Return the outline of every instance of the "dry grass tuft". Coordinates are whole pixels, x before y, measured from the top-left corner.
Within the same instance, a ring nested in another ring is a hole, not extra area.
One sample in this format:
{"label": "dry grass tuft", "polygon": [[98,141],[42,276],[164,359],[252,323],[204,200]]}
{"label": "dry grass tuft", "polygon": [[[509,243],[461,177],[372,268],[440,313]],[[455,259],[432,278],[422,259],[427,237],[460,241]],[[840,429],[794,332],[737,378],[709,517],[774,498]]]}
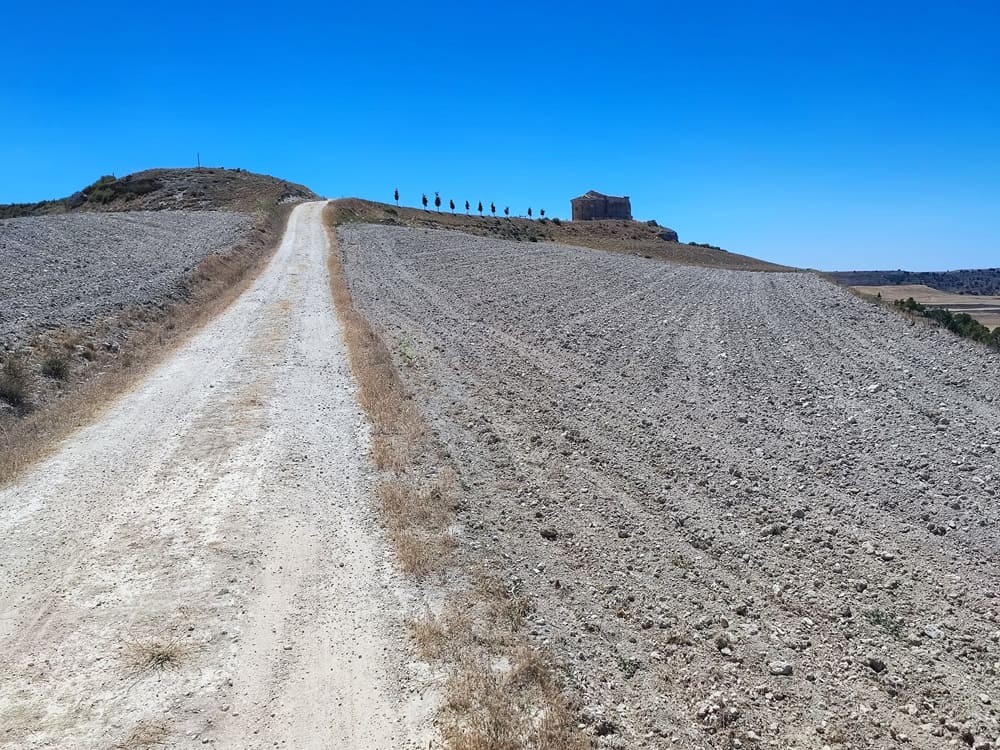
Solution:
{"label": "dry grass tuft", "polygon": [[140,723],[131,729],[126,737],[112,746],[112,750],[138,750],[149,748],[166,746],[170,735],[169,731],[164,725]]}
{"label": "dry grass tuft", "polygon": [[176,669],[187,655],[193,652],[193,646],[174,636],[158,636],[147,639],[131,641],[126,641],[124,649],[124,656],[130,672],[139,676],[152,672],[160,672]]}
{"label": "dry grass tuft", "polygon": [[70,372],[70,359],[63,353],[57,352],[48,355],[42,360],[41,367],[42,374],[50,378],[57,380],[64,381],[68,379]]}
{"label": "dry grass tuft", "polygon": [[379,513],[393,543],[398,561],[404,572],[422,578],[445,565],[454,546],[454,541],[448,530],[453,517],[455,504],[451,497],[451,490],[454,485],[454,471],[443,472],[435,482],[420,484],[407,480],[397,473],[375,486]]}
{"label": "dry grass tuft", "polygon": [[402,528],[390,529],[390,535],[401,569],[406,573],[418,578],[424,578],[436,571],[441,570],[454,546],[453,540],[449,537],[438,537],[428,534],[421,534],[412,530]]}
{"label": "dry grass tuft", "polygon": [[12,356],[5,361],[0,371],[0,398],[13,406],[21,406],[27,399],[30,380],[28,371],[20,357]]}
{"label": "dry grass tuft", "polygon": [[433,530],[440,532],[446,529],[453,516],[454,503],[450,495],[451,486],[448,480],[439,480],[431,484],[419,486],[397,478],[379,483],[376,493],[380,503],[379,509],[387,525],[400,525],[411,526],[415,524],[422,528]]}
{"label": "dry grass tuft", "polygon": [[[448,662],[451,666],[440,722],[443,738],[450,750],[500,750],[530,748],[541,750],[582,750],[590,745],[576,729],[573,709],[563,694],[555,668],[540,651],[527,646],[519,639],[511,639],[504,620],[493,620],[481,610],[491,602],[482,599],[482,590],[472,589],[460,605],[454,603],[440,616],[430,615],[409,624],[419,657],[427,660]],[[502,586],[496,586],[488,596],[498,595],[509,599]]]}
{"label": "dry grass tuft", "polygon": [[449,639],[449,627],[443,618],[428,614],[427,618],[411,621],[409,624],[411,635],[416,646],[418,655],[424,660],[429,661],[435,660],[441,657]]}
{"label": "dry grass tuft", "polygon": [[541,750],[582,750],[588,746],[587,740],[575,730],[572,711],[562,694],[551,665],[536,651],[522,647],[515,652],[509,663],[484,660],[480,657],[465,657],[460,663],[455,676],[449,683],[445,701],[443,734],[448,746],[454,750],[519,750],[526,748]]}

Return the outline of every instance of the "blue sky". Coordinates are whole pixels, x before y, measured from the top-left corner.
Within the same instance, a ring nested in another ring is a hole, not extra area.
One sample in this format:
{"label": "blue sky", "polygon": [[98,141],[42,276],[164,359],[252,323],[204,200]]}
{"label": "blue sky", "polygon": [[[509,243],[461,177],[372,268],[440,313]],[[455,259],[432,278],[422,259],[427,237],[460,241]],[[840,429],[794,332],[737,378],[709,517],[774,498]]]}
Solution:
{"label": "blue sky", "polygon": [[509,205],[515,214],[544,207],[550,215],[567,216],[570,197],[590,189],[631,195],[636,218],[655,218],[690,239],[790,264],[828,269],[877,268],[933,269],[1000,266],[1000,4],[993,2],[662,2],[549,4],[413,3],[260,4],[171,2],[8,4],[0,53],[0,202],[32,201],[69,194],[102,174],[195,163],[246,168],[301,182],[330,197],[353,195],[388,201],[398,186],[405,202],[417,203],[421,193]]}

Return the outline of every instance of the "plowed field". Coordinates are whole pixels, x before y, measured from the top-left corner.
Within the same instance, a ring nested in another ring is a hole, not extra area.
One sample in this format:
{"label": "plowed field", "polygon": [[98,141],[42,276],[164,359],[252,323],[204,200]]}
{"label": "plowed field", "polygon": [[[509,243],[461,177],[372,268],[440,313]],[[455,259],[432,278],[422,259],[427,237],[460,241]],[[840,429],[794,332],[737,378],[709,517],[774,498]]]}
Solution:
{"label": "plowed field", "polygon": [[951,742],[983,748],[996,741],[1000,685],[998,445],[1000,441],[1000,360],[990,351],[869,304],[810,274],[709,270],[545,243],[514,243],[437,231],[350,225],[338,233],[354,301],[395,349],[404,377],[466,486],[457,534],[462,556],[486,564],[532,598],[532,634],[563,666],[581,718],[599,747],[945,747]]}

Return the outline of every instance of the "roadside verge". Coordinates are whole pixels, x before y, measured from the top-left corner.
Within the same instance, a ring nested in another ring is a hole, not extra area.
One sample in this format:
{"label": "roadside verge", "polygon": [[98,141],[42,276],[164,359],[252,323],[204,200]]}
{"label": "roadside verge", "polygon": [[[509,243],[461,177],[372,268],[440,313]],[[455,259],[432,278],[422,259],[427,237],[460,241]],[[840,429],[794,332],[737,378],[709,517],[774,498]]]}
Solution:
{"label": "roadside verge", "polygon": [[530,645],[524,628],[533,606],[514,582],[504,581],[463,555],[450,530],[462,501],[462,467],[444,463],[417,404],[412,401],[390,349],[354,303],[342,263],[336,228],[354,217],[340,200],[327,205],[324,218],[330,241],[329,276],[334,305],[342,326],[351,368],[356,380],[358,401],[372,422],[371,460],[380,474],[375,490],[377,509],[395,550],[399,568],[422,583],[428,613],[411,621],[414,650],[442,674],[444,698],[436,724],[445,747],[455,750],[501,750],[523,748],[574,750],[590,746],[574,724],[575,709],[565,697],[555,666],[547,654]]}

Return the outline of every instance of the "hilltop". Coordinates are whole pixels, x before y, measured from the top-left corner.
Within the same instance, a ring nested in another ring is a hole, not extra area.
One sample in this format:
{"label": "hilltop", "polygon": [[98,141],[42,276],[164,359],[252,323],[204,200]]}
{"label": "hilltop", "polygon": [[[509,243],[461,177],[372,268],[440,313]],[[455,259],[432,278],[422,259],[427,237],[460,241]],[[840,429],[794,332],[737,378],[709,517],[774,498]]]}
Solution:
{"label": "hilltop", "polygon": [[207,168],[164,168],[145,170],[118,179],[112,175],[104,176],[85,188],[65,198],[24,204],[0,204],[0,219],[58,214],[80,211],[164,210],[224,210],[250,212],[266,210],[281,203],[318,198],[315,193],[302,185],[240,169]]}
{"label": "hilltop", "polygon": [[401,207],[354,198],[336,201],[338,222],[355,222],[429,229],[457,230],[471,235],[526,242],[550,242],[628,254],[645,258],[713,268],[754,271],[788,271],[794,269],[707,245],[679,242],[677,233],[652,221],[601,220],[577,222],[563,221],[557,218],[530,219],[484,216]]}

